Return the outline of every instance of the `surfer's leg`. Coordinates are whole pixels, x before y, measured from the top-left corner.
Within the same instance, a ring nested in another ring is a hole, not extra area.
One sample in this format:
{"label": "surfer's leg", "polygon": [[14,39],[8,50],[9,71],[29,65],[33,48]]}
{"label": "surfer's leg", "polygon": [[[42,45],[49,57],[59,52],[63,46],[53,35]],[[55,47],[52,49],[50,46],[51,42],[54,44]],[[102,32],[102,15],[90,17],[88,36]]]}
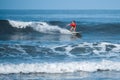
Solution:
{"label": "surfer's leg", "polygon": [[71,27],[70,30],[71,32],[73,29],[73,27]]}
{"label": "surfer's leg", "polygon": [[76,31],[76,27],[72,28],[75,30],[73,31]]}

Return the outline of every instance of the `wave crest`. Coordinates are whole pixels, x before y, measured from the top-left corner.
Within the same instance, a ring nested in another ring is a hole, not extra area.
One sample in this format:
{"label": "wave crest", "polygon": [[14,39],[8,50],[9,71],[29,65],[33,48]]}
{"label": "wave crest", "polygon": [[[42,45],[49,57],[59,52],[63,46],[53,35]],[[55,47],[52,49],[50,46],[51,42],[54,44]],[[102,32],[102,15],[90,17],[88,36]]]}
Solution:
{"label": "wave crest", "polygon": [[62,28],[60,28],[60,27],[56,25],[57,26],[50,25],[45,22],[29,22],[17,21],[9,20],[9,22],[13,27],[18,28],[23,28],[30,27],[34,29],[36,31],[43,33],[57,33],[66,34],[70,34],[70,31],[66,29]]}

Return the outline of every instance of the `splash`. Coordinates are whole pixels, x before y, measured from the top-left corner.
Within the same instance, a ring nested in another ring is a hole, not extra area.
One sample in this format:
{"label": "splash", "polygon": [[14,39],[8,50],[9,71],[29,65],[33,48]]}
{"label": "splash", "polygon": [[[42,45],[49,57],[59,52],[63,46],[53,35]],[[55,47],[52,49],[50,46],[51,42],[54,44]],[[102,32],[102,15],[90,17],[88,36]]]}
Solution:
{"label": "splash", "polygon": [[57,26],[50,25],[45,22],[29,22],[17,21],[9,20],[9,23],[14,27],[19,28],[23,28],[30,27],[39,32],[44,33],[56,33],[67,34],[71,34],[69,30],[62,28],[56,25]]}

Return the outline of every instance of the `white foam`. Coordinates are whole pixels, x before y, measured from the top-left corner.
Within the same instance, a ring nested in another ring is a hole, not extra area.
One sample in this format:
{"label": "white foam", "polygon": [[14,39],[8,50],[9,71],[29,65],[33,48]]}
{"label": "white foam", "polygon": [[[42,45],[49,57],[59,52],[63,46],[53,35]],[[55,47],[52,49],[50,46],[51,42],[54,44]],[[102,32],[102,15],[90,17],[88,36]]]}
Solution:
{"label": "white foam", "polygon": [[31,22],[25,22],[19,21],[9,20],[9,22],[13,27],[20,28],[26,28],[26,27],[31,25],[33,23]]}
{"label": "white foam", "polygon": [[120,62],[109,61],[107,60],[103,60],[100,62],[86,62],[88,61],[80,62],[66,62],[56,63],[58,62],[54,63],[30,63],[32,64],[28,63],[14,64],[0,64],[0,73],[4,74],[13,73],[21,73],[19,72],[28,73],[37,73],[35,72],[40,73],[61,73],[72,72],[70,73],[75,72],[82,71],[93,72],[99,70],[105,70],[116,71],[120,71]]}
{"label": "white foam", "polygon": [[[92,50],[93,48],[93,52],[96,54],[105,53],[105,52],[110,53],[119,53],[120,51],[120,45],[118,44],[106,42],[96,43],[89,43],[85,42],[82,44],[77,45],[80,47],[85,47],[86,46],[91,48]],[[115,47],[111,48],[111,50],[110,51],[106,51],[106,49],[107,47],[105,46],[110,45]],[[99,48],[99,50],[95,49],[98,48]],[[95,45],[94,46],[94,44],[95,44]]]}
{"label": "white foam", "polygon": [[[66,54],[71,57],[80,57],[78,55],[76,56],[77,55],[71,52],[71,51],[77,48],[78,49],[73,52],[77,51],[77,54],[83,55],[87,55],[91,53],[95,54],[101,57],[104,56],[105,57],[120,56],[119,52],[120,54],[120,44],[111,43],[107,42],[93,43],[84,42],[79,44],[77,43],[78,44],[74,46],[70,44],[66,44],[52,47],[50,47],[54,52],[58,53],[62,53]],[[58,51],[54,49],[58,48],[59,48],[59,47],[64,49],[64,51],[59,51],[61,50]],[[83,54],[80,53],[84,52],[83,53]],[[84,50],[81,50],[82,49]],[[78,52],[79,51],[81,52]]]}
{"label": "white foam", "polygon": [[61,28],[58,26],[54,26],[50,25],[45,22],[29,22],[17,21],[9,20],[9,22],[13,27],[20,28],[32,27],[34,30],[44,33],[51,33],[58,32],[62,34],[71,34],[69,30],[62,28]]}

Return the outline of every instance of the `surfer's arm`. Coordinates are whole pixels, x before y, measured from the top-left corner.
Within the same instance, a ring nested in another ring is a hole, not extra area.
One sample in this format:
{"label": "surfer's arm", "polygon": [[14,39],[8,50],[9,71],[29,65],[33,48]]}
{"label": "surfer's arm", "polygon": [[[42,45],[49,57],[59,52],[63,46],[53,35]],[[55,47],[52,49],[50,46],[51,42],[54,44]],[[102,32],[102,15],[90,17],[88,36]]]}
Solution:
{"label": "surfer's arm", "polygon": [[66,27],[70,26],[70,24],[67,24]]}

